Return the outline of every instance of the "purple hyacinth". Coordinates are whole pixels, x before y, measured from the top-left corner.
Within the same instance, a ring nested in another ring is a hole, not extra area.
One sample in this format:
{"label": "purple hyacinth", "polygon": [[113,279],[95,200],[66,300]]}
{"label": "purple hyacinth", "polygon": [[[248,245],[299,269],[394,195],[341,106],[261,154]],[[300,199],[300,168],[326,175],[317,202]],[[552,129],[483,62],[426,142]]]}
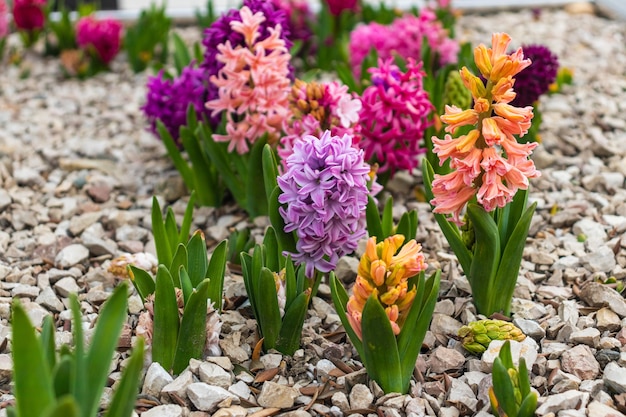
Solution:
{"label": "purple hyacinth", "polygon": [[[200,66],[205,70],[205,76],[208,81],[212,75],[217,76],[218,72],[225,65],[216,59],[218,52],[218,46],[229,40],[231,46],[244,45],[244,39],[242,34],[232,30],[230,24],[234,21],[242,21],[239,9],[232,9],[225,13],[220,17],[209,27],[205,29],[202,43],[205,49],[204,55],[204,59]],[[265,39],[270,35],[268,28],[273,28],[280,23],[281,26],[281,39],[285,40],[285,45],[289,50],[292,45],[289,35],[289,18],[284,10],[275,6],[272,1],[260,0],[245,0],[242,6],[247,6],[253,13],[262,12],[266,20],[261,24],[259,41]],[[218,88],[210,82],[207,101],[218,98]],[[217,122],[222,119],[218,115]],[[293,73],[292,68],[290,73]]]}
{"label": "purple hyacinth", "polygon": [[152,131],[157,134],[156,128],[157,120],[161,120],[176,142],[179,137],[179,128],[187,124],[187,108],[192,103],[200,120],[204,115],[209,116],[210,112],[205,106],[207,91],[207,84],[204,77],[204,71],[199,68],[195,68],[193,63],[189,66],[184,68],[180,76],[174,79],[166,78],[163,71],[159,72],[157,76],[150,77],[147,84],[147,99],[142,109],[150,124]]}
{"label": "purple hyacinth", "polygon": [[557,56],[550,51],[545,45],[528,45],[522,47],[523,53],[525,58],[529,58],[533,63],[515,76],[515,91],[518,95],[510,104],[519,107],[529,106],[538,100],[540,96],[548,91],[550,85],[555,81],[559,65]]}
{"label": "purple hyacinth", "polygon": [[278,184],[282,192],[278,200],[283,205],[279,210],[285,222],[285,232],[296,232],[298,239],[296,246],[297,253],[291,255],[298,264],[306,264],[306,277],[313,278],[316,269],[321,272],[328,272],[334,269],[339,258],[356,250],[359,239],[366,235],[365,222],[365,210],[369,193],[367,184],[370,179],[370,166],[364,162],[363,151],[352,146],[352,139],[351,135],[333,136],[327,129],[319,138],[309,135],[305,136],[294,144],[293,152],[286,160],[286,172],[278,178]]}

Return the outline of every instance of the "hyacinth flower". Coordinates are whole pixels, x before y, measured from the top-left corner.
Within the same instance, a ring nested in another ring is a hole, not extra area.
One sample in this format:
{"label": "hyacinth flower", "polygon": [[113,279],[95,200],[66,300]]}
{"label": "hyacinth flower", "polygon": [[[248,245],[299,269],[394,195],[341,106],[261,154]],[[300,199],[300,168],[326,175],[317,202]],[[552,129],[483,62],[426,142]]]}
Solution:
{"label": "hyacinth flower", "polygon": [[292,117],[283,121],[283,130],[285,134],[280,140],[278,154],[283,164],[292,152],[294,142],[306,135],[320,136],[324,131],[329,130],[332,135],[339,136],[347,134],[358,140],[359,124],[359,112],[362,108],[361,100],[348,92],[348,87],[336,81],[328,83],[307,82],[297,79],[292,86],[289,100]]}
{"label": "hyacinth flower", "polygon": [[2,61],[4,54],[4,50],[5,48],[7,35],[9,34],[9,25],[8,8],[6,0],[0,0],[0,61]]}
{"label": "hyacinth flower", "polygon": [[420,245],[413,239],[403,245],[405,237],[401,235],[393,235],[377,243],[376,237],[372,237],[367,241],[366,250],[360,261],[357,277],[350,298],[333,273],[331,276],[331,287],[333,302],[347,334],[360,356],[370,377],[378,383],[385,393],[397,392],[407,393],[424,336],[429,327],[438,295],[440,276],[439,270],[426,281],[424,274],[426,266]]}
{"label": "hyacinth flower", "polygon": [[522,331],[513,324],[507,321],[492,319],[486,319],[471,322],[463,326],[459,329],[458,334],[465,349],[475,354],[480,354],[487,350],[492,340],[514,340],[520,342],[524,340],[526,336]]}
{"label": "hyacinth flower", "polygon": [[[533,116],[532,107],[517,108],[509,103],[517,96],[513,88],[515,75],[531,64],[529,60],[524,58],[521,48],[510,54],[505,53],[512,39],[505,32],[492,35],[492,49],[480,44],[474,51],[475,61],[483,79],[473,74],[464,66],[461,71],[461,76],[466,87],[472,92],[474,107],[464,110],[454,106],[446,106],[446,113],[441,118],[448,133],[444,139],[433,138],[434,150],[441,164],[449,160],[451,172],[445,175],[435,174],[429,163],[425,162],[423,171],[427,195],[438,223],[456,255],[471,285],[474,303],[479,313],[488,316],[498,311],[508,316],[513,292],[516,283],[526,238],[536,203],[526,209],[529,180],[540,175],[529,156],[537,143],[519,144],[516,137],[527,133]],[[472,128],[467,134],[454,138],[450,135],[466,125]]]}
{"label": "hyacinth flower", "polygon": [[17,29],[20,33],[25,47],[30,47],[37,41],[44,27],[46,19],[46,0],[14,0],[12,10],[13,20]]}
{"label": "hyacinth flower", "polygon": [[86,51],[94,58],[107,67],[118,53],[121,46],[121,39],[123,26],[121,22],[113,19],[103,19],[99,20],[92,16],[87,16],[78,20],[76,24],[76,38],[78,46]]}
{"label": "hyacinth flower", "polygon": [[273,175],[277,188],[268,187],[270,219],[279,236],[282,251],[291,256],[297,265],[305,265],[306,277],[318,282],[322,274],[332,271],[340,257],[353,252],[357,247],[358,241],[366,235],[365,211],[369,196],[370,166],[363,160],[363,151],[353,146],[353,139],[350,135],[334,136],[327,130],[319,137],[308,135],[295,142],[292,154],[286,159],[286,171],[277,178],[271,170],[272,163],[264,159],[266,186]]}
{"label": "hyacinth flower", "polygon": [[378,68],[370,68],[372,85],[364,91],[361,98],[362,108],[359,115],[362,140],[359,144],[365,153],[366,160],[379,165],[379,173],[386,173],[388,179],[399,170],[412,170],[418,166],[418,156],[426,150],[421,147],[424,132],[429,124],[428,117],[433,108],[429,100],[428,93],[424,91],[422,79],[424,75],[421,65],[409,58],[405,72],[401,71],[391,58],[386,60],[380,59]]}

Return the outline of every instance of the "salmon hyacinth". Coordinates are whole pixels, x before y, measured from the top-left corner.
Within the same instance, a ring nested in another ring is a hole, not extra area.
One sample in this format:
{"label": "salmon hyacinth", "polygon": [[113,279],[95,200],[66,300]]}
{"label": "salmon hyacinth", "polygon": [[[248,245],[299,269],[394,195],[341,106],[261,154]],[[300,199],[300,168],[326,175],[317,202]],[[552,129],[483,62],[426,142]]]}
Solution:
{"label": "salmon hyacinth", "polygon": [[246,5],[240,9],[241,21],[232,21],[230,25],[232,30],[243,35],[244,45],[233,46],[228,40],[223,44],[219,45],[216,59],[225,65],[216,76],[211,76],[210,81],[219,88],[219,96],[215,99],[207,102],[206,107],[212,111],[212,118],[223,111],[227,112],[226,135],[213,134],[213,139],[217,142],[228,142],[228,152],[235,150],[240,154],[248,152],[250,145],[267,133],[269,143],[276,142],[280,136],[283,120],[288,118],[290,114],[288,97],[290,92],[289,65],[291,56],[281,35],[281,24],[267,28],[270,34],[267,38],[260,40],[262,23],[267,19],[261,12],[253,13]]}
{"label": "salmon hyacinth", "polygon": [[[447,124],[445,139],[433,138],[433,151],[438,155],[441,166],[448,158],[453,172],[443,175],[435,175],[432,185],[434,213],[451,214],[451,219],[458,225],[462,224],[460,216],[468,201],[474,198],[487,212],[506,206],[513,198],[518,190],[528,189],[529,179],[541,176],[529,156],[538,143],[519,144],[515,135],[522,136],[528,132],[533,114],[531,106],[520,108],[508,104],[517,97],[513,89],[515,81],[514,76],[531,64],[530,59],[525,59],[521,48],[510,54],[506,54],[511,38],[507,33],[495,33],[492,37],[492,49],[481,44],[474,51],[474,58],[477,66],[486,82],[463,67],[460,72],[464,84],[471,92],[474,103],[473,108],[463,110],[455,106],[447,106],[441,120]],[[451,137],[460,127],[468,125],[476,127],[467,134],[456,138]]]}
{"label": "salmon hyacinth", "polygon": [[401,327],[416,295],[416,287],[408,291],[408,280],[427,268],[427,265],[421,252],[421,245],[414,240],[410,240],[402,247],[405,237],[398,234],[387,238],[382,242],[376,243],[376,237],[372,237],[367,241],[366,250],[360,261],[358,272],[352,295],[347,304],[347,316],[352,328],[361,340],[362,338],[361,322],[363,309],[368,298],[373,295],[380,301],[390,321],[393,332],[396,336],[400,333]]}

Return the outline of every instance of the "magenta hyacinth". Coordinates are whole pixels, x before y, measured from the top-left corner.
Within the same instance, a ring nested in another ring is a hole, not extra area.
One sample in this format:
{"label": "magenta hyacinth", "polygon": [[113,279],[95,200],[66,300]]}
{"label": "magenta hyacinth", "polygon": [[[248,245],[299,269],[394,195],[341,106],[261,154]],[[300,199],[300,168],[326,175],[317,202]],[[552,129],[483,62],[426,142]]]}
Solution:
{"label": "magenta hyacinth", "polygon": [[517,95],[510,104],[518,107],[532,106],[538,100],[540,96],[548,91],[551,84],[555,82],[559,66],[558,59],[556,55],[552,53],[547,46],[535,44],[537,45],[523,45],[522,49],[524,57],[531,60],[531,64],[516,75],[515,88]]}
{"label": "magenta hyacinth", "polygon": [[14,0],[13,5],[13,19],[17,28],[27,32],[31,32],[43,29],[45,21],[45,17],[44,8],[46,4],[46,0]]}
{"label": "magenta hyacinth", "polygon": [[306,276],[312,278],[317,270],[325,273],[334,269],[339,258],[354,251],[360,239],[366,235],[365,220],[365,211],[369,193],[367,184],[370,179],[370,166],[364,162],[363,151],[352,146],[352,138],[348,135],[334,136],[327,130],[319,138],[311,135],[306,136],[295,142],[293,152],[286,161],[287,169],[285,173],[278,177],[278,184],[282,192],[279,197],[279,202],[284,205],[279,209],[285,223],[285,232],[296,232],[298,238],[296,246],[297,253],[290,254],[297,263],[306,265]]}
{"label": "magenta hyacinth", "polygon": [[93,16],[87,16],[80,19],[76,24],[76,37],[77,43],[81,48],[94,51],[97,57],[105,64],[109,64],[115,57],[119,51],[121,46],[121,35],[123,27],[122,23],[113,19],[106,19],[98,20]]}
{"label": "magenta hyacinth", "polygon": [[0,0],[0,41],[8,35],[9,31],[8,7],[5,0]]}
{"label": "magenta hyacinth", "polygon": [[202,69],[196,68],[192,65],[184,68],[180,76],[174,79],[168,79],[161,70],[157,76],[150,77],[147,84],[147,99],[142,109],[149,122],[153,133],[157,134],[156,128],[157,120],[161,120],[174,139],[178,141],[180,127],[186,125],[187,121],[186,117],[188,106],[192,104],[200,119],[204,116],[208,116],[211,112],[205,107],[206,95],[206,83],[204,79],[204,73]]}
{"label": "magenta hyacinth", "polygon": [[412,58],[407,61],[407,72],[402,72],[393,62],[392,58],[385,60],[379,59],[379,68],[370,68],[372,85],[365,90],[361,98],[363,108],[359,115],[362,139],[360,146],[364,150],[366,160],[380,164],[380,172],[389,171],[391,175],[400,170],[411,170],[418,166],[418,156],[425,151],[420,145],[422,141],[425,129],[429,126],[428,115],[433,109],[428,94],[423,88],[422,80],[424,75],[421,63],[417,64]]}

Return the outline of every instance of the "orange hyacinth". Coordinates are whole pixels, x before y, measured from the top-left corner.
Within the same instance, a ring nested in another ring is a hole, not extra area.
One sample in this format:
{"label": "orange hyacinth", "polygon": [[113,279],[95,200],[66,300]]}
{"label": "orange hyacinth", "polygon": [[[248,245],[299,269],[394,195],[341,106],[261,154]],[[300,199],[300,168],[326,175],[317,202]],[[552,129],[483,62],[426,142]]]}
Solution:
{"label": "orange hyacinth", "polygon": [[366,252],[362,257],[359,265],[357,278],[353,289],[353,293],[347,304],[348,318],[352,328],[358,336],[362,339],[361,322],[363,309],[368,298],[372,295],[380,301],[390,321],[394,334],[398,334],[416,294],[416,288],[408,290],[408,280],[422,271],[427,267],[421,249],[421,245],[412,240],[401,246],[405,239],[404,235],[394,235],[377,244],[376,237],[372,237],[367,241]]}
{"label": "orange hyacinth", "polygon": [[[528,189],[528,179],[537,177],[541,174],[536,170],[533,162],[528,158],[537,143],[519,144],[514,135],[524,136],[530,127],[533,115],[531,106],[520,108],[508,104],[517,96],[513,88],[515,80],[514,76],[530,64],[530,60],[524,58],[521,48],[510,54],[505,53],[512,38],[504,33],[497,33],[492,36],[492,49],[480,44],[474,51],[475,62],[486,82],[463,67],[460,72],[464,84],[472,93],[474,104],[473,109],[463,110],[454,106],[446,106],[441,121],[447,124],[445,131],[449,133],[442,139],[433,137],[433,151],[438,155],[441,166],[448,158],[453,171],[445,175],[435,175],[432,185],[434,213],[450,214],[454,223],[462,224],[460,216],[468,201],[473,198],[488,212],[498,207],[503,207],[510,202],[519,189]],[[461,126],[475,126],[470,132],[457,138],[451,137]]]}

